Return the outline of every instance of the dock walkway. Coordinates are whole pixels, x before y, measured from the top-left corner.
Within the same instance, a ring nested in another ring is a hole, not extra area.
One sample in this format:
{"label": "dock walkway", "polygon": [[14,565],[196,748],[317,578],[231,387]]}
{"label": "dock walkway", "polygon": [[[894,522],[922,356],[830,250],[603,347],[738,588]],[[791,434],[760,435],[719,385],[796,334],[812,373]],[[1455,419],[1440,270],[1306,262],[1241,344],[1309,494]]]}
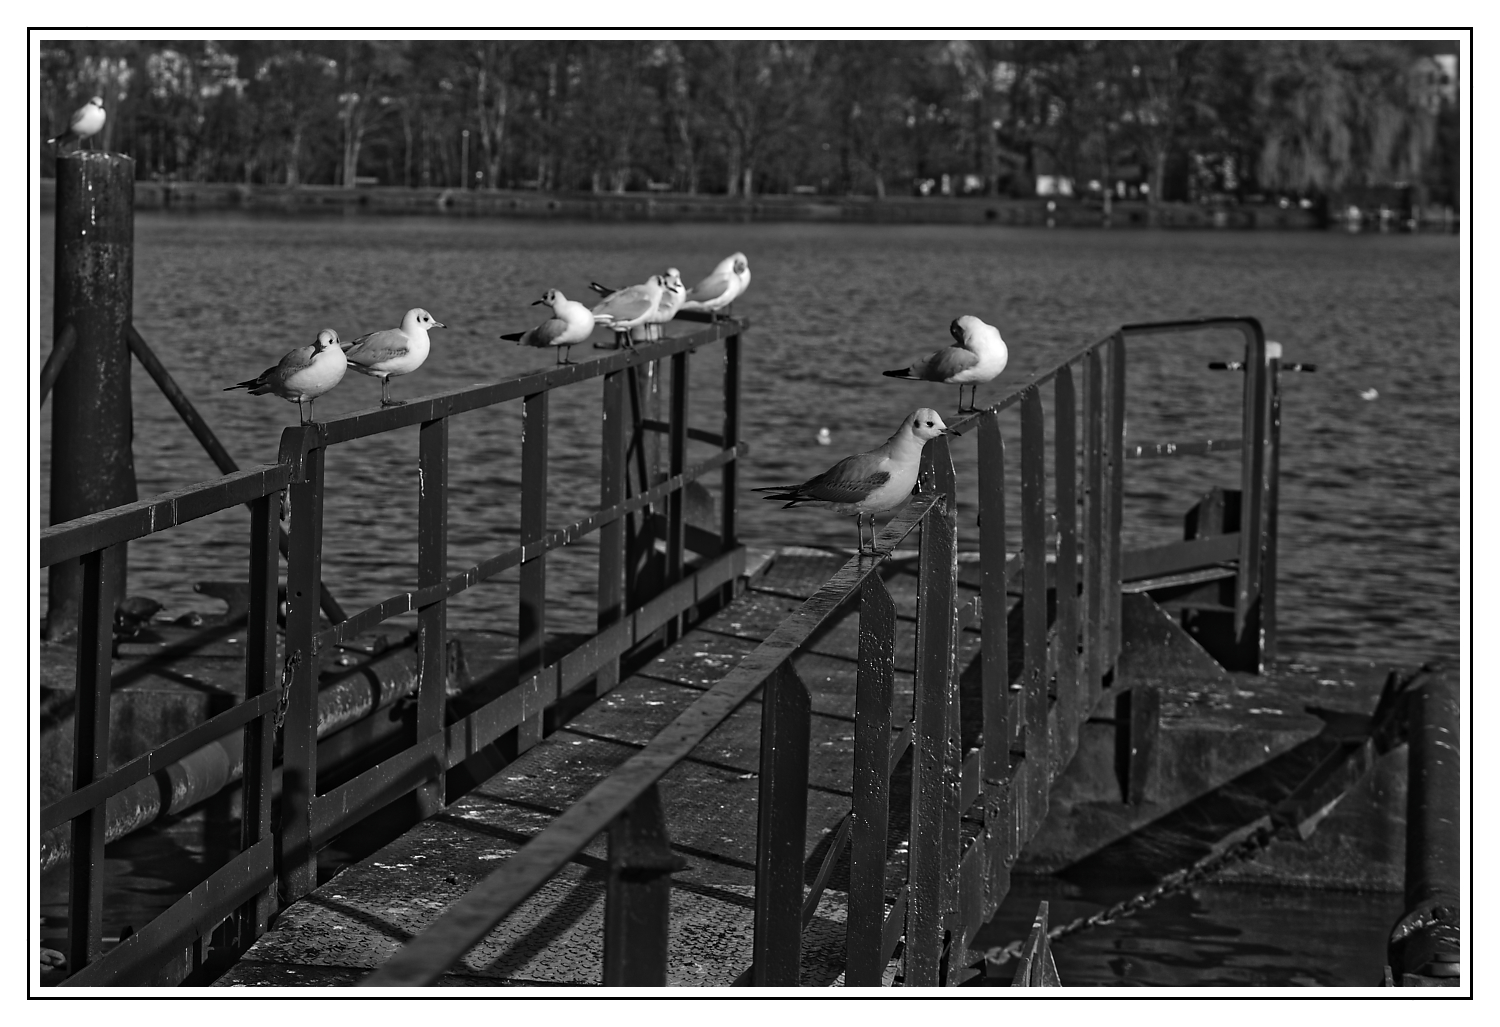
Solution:
{"label": "dock walkway", "polygon": [[[843,556],[810,553],[774,561],[734,603],[706,620],[636,674],[472,791],[359,864],[345,870],[283,912],[274,925],[217,984],[221,986],[353,985],[639,748],[764,639],[844,562]],[[730,985],[751,965],[760,720],[759,697],[747,702],[661,783],[670,839],[688,867],[673,875],[669,985]],[[595,985],[601,980],[606,841],[602,836],[468,955],[441,983],[449,986]],[[806,881],[811,885],[850,803],[858,607],[854,606],[795,660],[813,701]],[[803,985],[836,983],[843,960],[847,856],[837,864],[804,936]],[[897,606],[895,709],[910,709],[916,592],[915,555],[890,561],[885,577]],[[904,879],[910,778],[899,770],[892,783],[889,882]],[[976,658],[978,635],[970,632],[959,666]]]}

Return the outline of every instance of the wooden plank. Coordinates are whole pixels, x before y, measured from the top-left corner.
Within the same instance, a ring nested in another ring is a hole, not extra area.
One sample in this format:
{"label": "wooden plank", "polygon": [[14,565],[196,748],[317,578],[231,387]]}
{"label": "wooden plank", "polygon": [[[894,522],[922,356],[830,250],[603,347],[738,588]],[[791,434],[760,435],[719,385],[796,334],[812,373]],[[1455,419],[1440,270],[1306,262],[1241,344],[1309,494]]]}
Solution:
{"label": "wooden plank", "polygon": [[797,986],[800,976],[802,925],[801,919],[803,863],[805,857],[810,714],[810,696],[788,659],[767,676],[762,700],[753,955],[753,983],[758,986]]}
{"label": "wooden plank", "polygon": [[1057,530],[1055,573],[1056,614],[1054,632],[1056,678],[1054,690],[1058,698],[1056,716],[1059,729],[1058,747],[1052,754],[1059,774],[1077,748],[1077,728],[1081,711],[1089,708],[1080,692],[1083,685],[1080,662],[1079,629],[1076,436],[1076,399],[1071,368],[1064,367],[1055,381],[1054,483]]}
{"label": "wooden plank", "polygon": [[856,692],[854,761],[852,777],[852,842],[846,946],[846,986],[880,986],[886,962],[882,946],[890,784],[891,706],[894,677],[894,643],[896,616],[895,605],[879,576],[870,578],[861,595]]}
{"label": "wooden plank", "polygon": [[292,670],[283,726],[283,785],[278,873],[281,901],[288,905],[316,888],[316,856],[312,835],[312,798],[317,794],[316,737],[318,664],[314,642],[318,628],[318,587],[321,577],[324,465],[324,450],[318,447],[305,454],[302,480],[290,485],[291,522],[288,568],[285,663]]}
{"label": "wooden plank", "polygon": [[[423,588],[441,583],[447,576],[448,535],[448,489],[449,421],[445,419],[422,423],[419,434],[418,587]],[[446,700],[447,666],[446,599],[419,608],[417,653],[420,661],[415,739],[418,743],[443,735]],[[445,798],[443,773],[439,766],[431,779],[418,788],[417,803],[423,816],[431,815],[443,808]]]}
{"label": "wooden plank", "polygon": [[[269,703],[281,696],[275,668],[277,643],[279,498],[273,494],[251,503],[251,546],[248,571],[249,592],[246,626],[245,705],[268,703],[262,713],[243,727],[241,851],[249,851],[261,845],[272,847],[273,765],[275,726]],[[267,883],[236,911],[236,944],[243,949],[265,932],[276,907],[274,890]]]}
{"label": "wooden plank", "polygon": [[1122,554],[1121,569],[1122,581],[1127,582],[1164,577],[1211,567],[1221,567],[1238,559],[1241,543],[1241,533],[1235,533],[1181,541],[1143,549],[1127,551]]}
{"label": "wooden plank", "polygon": [[[625,498],[625,446],[628,427],[625,416],[625,378],[622,371],[604,376],[601,434],[600,508],[609,508]],[[625,519],[615,519],[600,529],[598,576],[598,629],[601,633],[617,623],[624,612]],[[606,658],[599,667],[595,694],[603,696],[618,685],[620,679],[618,654]]]}
{"label": "wooden plank", "polygon": [[[111,666],[113,606],[103,580],[105,566],[115,554],[112,547],[84,554],[77,638],[77,670],[74,719],[73,787],[86,787],[106,773],[109,752],[110,718],[109,686]],[[105,810],[97,805],[77,815],[72,825],[68,902],[68,968],[76,973],[99,956],[104,893]]]}
{"label": "wooden plank", "polygon": [[685,862],[672,851],[657,788],[652,786],[609,826],[609,865],[606,895],[602,984],[606,986],[665,986],[667,982],[671,882],[670,873],[685,866]]}

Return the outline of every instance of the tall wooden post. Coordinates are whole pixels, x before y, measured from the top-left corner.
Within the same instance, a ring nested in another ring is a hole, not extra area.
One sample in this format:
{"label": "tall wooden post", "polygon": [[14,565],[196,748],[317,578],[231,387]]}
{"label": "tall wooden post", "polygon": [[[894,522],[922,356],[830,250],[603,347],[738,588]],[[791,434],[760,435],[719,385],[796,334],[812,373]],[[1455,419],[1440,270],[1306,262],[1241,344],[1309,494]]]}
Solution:
{"label": "tall wooden post", "polygon": [[[53,426],[49,517],[54,524],[137,500],[137,488],[132,452],[131,360],[126,335],[132,317],[134,160],[115,153],[78,152],[57,158],[54,341],[71,324],[76,334],[76,346],[59,373],[52,395]],[[81,563],[74,559],[50,567],[46,636],[56,640],[76,633],[82,586]],[[103,603],[111,610],[126,591],[126,545],[111,548],[102,576]]]}

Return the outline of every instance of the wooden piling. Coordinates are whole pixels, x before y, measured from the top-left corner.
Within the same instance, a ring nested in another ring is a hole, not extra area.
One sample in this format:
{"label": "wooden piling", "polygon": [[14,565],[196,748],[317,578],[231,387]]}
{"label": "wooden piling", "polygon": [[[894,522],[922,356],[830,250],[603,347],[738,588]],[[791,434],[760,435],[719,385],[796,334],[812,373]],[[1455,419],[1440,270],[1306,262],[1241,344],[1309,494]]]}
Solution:
{"label": "wooden piling", "polygon": [[[54,346],[61,342],[70,326],[75,338],[73,351],[57,373],[52,406],[53,425],[49,520],[54,524],[136,501],[137,491],[132,451],[131,360],[126,335],[132,319],[134,161],[119,154],[82,152],[58,157],[54,310]],[[83,585],[80,561],[71,559],[49,568],[49,602],[45,635],[55,640],[77,631]],[[112,548],[103,571],[103,602],[110,611],[125,593],[126,545]]]}

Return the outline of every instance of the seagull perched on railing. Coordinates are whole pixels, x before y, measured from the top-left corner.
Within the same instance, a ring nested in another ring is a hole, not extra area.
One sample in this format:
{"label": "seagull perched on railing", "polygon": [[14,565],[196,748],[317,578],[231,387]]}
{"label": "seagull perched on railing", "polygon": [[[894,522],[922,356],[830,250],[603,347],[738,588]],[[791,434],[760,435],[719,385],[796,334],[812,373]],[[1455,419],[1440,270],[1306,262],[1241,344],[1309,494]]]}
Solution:
{"label": "seagull perched on railing", "polygon": [[48,144],[60,144],[75,138],[79,143],[97,134],[105,125],[106,115],[101,96],[93,96],[87,103],[74,112],[66,131],[47,141]]}
{"label": "seagull perched on railing", "polygon": [[[253,395],[272,394],[298,404],[302,424],[311,423],[313,400],[331,390],[344,378],[348,364],[337,333],[334,329],[323,329],[318,335],[314,344],[291,350],[274,366],[265,370],[256,378],[227,387],[224,391],[245,388]],[[304,399],[308,405],[305,417],[301,406]]]}
{"label": "seagull perched on railing", "polygon": [[722,261],[707,277],[698,283],[686,295],[680,309],[684,310],[714,313],[727,307],[748,288],[751,277],[747,259],[743,253],[737,252]]}
{"label": "seagull perched on railing", "polygon": [[664,278],[660,275],[652,275],[644,284],[630,286],[612,293],[593,308],[592,313],[595,323],[611,328],[617,335],[617,348],[621,342],[630,346],[630,329],[643,324],[656,312],[665,288]]}
{"label": "seagull perched on railing", "polygon": [[390,377],[403,375],[416,371],[426,360],[430,347],[428,329],[447,327],[436,320],[423,308],[412,308],[406,312],[400,328],[374,332],[343,344],[350,368],[364,374],[382,379],[382,406],[399,405],[405,401],[390,399],[388,390]]}
{"label": "seagull perched on railing", "polygon": [[[959,413],[972,412],[977,398],[977,384],[994,380],[1005,368],[1008,361],[1008,349],[997,329],[971,314],[954,319],[949,329],[955,340],[954,344],[916,361],[906,368],[884,371],[883,375],[909,380],[932,381],[959,385]],[[963,407],[963,388],[966,384],[971,387],[970,408]]]}
{"label": "seagull perched on railing", "polygon": [[895,509],[909,497],[917,480],[922,450],[926,442],[941,435],[958,434],[946,426],[937,412],[923,407],[910,415],[884,444],[871,451],[847,457],[820,474],[799,485],[763,487],[752,491],[774,493],[765,498],[775,501],[786,501],[783,509],[806,504],[827,507],[842,515],[855,514],[859,553],[864,553],[863,518],[870,516],[871,538],[870,552],[875,552],[874,514]]}
{"label": "seagull perched on railing", "polygon": [[569,299],[557,289],[551,289],[531,305],[546,305],[551,307],[554,316],[529,331],[502,335],[501,340],[515,341],[520,345],[542,348],[549,347],[563,347],[558,353],[558,364],[573,362],[567,358],[573,345],[586,340],[593,332],[595,321],[590,309],[583,304]]}
{"label": "seagull perched on railing", "polygon": [[[662,275],[652,277],[660,279],[663,291],[655,311],[641,324],[630,330],[630,338],[634,341],[649,339],[653,336],[651,329],[654,325],[658,328],[674,318],[686,293],[678,268],[669,267]],[[607,298],[612,297],[622,290],[613,289],[592,281],[589,287],[601,296]],[[659,329],[654,335],[658,339],[662,336]]]}

